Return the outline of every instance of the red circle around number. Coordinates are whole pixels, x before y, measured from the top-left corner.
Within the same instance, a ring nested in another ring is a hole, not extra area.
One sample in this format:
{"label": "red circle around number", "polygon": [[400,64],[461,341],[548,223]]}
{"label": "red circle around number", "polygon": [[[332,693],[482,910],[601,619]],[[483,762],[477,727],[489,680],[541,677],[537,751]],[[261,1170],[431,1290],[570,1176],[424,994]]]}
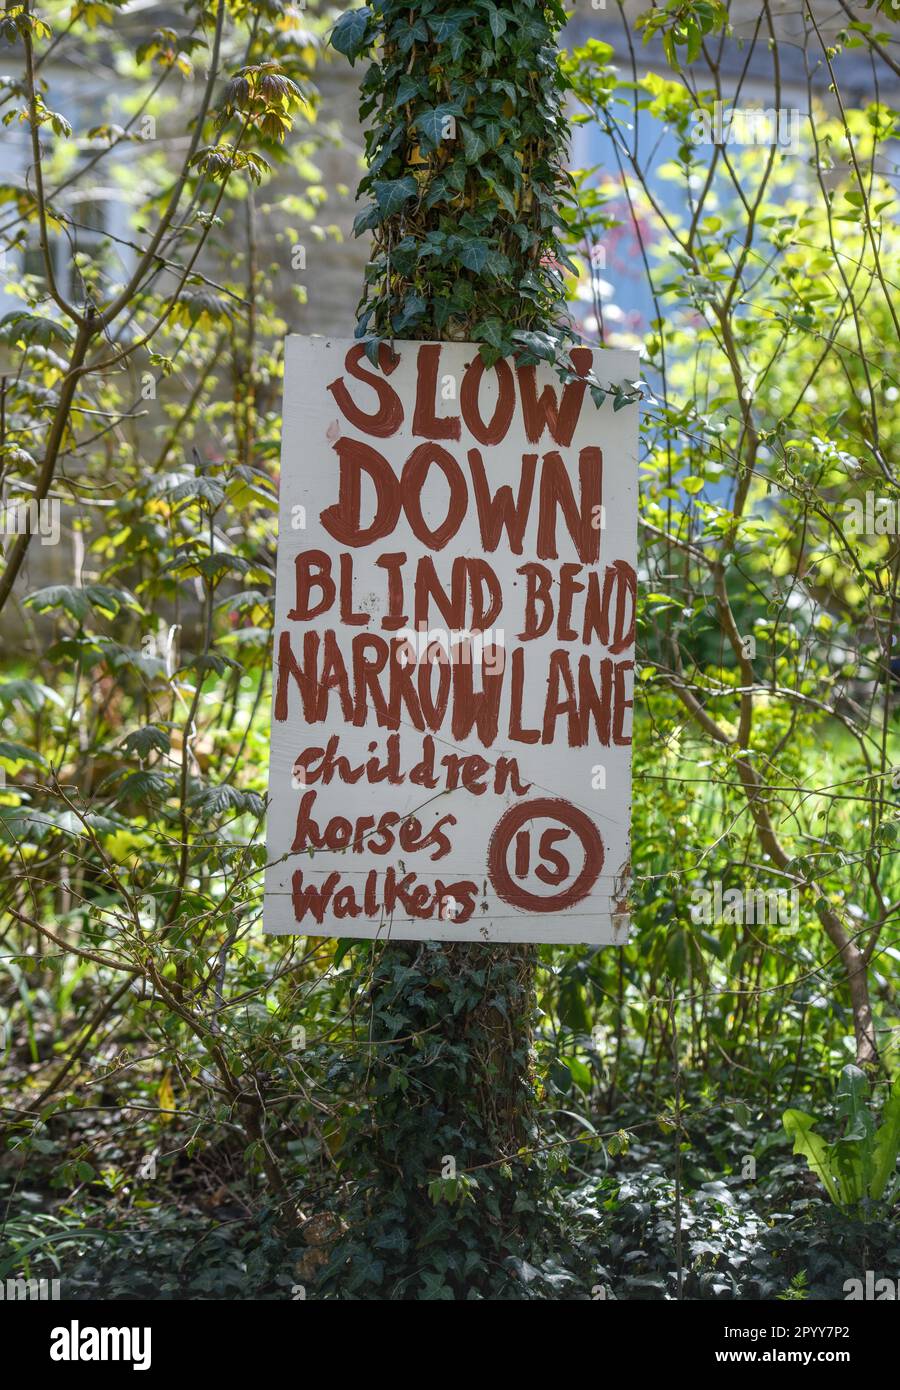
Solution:
{"label": "red circle around number", "polygon": [[[567,909],[585,898],[601,873],[605,856],[603,841],[596,826],[587,813],[565,800],[547,797],[516,804],[503,815],[495,827],[490,839],[488,853],[488,874],[494,890],[502,900],[514,907],[539,913],[546,913]],[[529,892],[513,881],[507,862],[507,854],[515,833],[527,822],[542,817],[556,821],[573,831],[582,844],[585,858],[584,866],[575,881],[563,892],[550,896],[542,896]]]}

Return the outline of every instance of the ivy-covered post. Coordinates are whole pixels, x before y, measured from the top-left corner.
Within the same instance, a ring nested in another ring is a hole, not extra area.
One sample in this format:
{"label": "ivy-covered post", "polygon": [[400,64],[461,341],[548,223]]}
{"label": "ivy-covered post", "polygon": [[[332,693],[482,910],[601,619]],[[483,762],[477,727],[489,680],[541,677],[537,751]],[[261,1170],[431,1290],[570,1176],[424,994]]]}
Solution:
{"label": "ivy-covered post", "polygon": [[[557,361],[565,341],[559,211],[572,192],[564,164],[568,137],[555,37],[566,16],[560,5],[539,0],[404,3],[380,0],[341,16],[332,43],[350,59],[373,57],[360,89],[368,168],[358,191],[367,202],[355,221],[356,234],[372,233],[374,243],[356,329],[374,363],[393,339],[476,341],[487,365],[514,353],[522,362]],[[536,948],[522,945],[397,943],[375,948],[357,977],[367,1007],[357,1060],[346,1064],[364,1106],[343,1150],[357,1177],[357,1197],[331,1276],[346,1297],[454,1298],[530,1295],[515,1273],[532,1260],[547,1213],[539,1214],[544,1165],[534,1156],[536,1083],[533,1048]]]}
{"label": "ivy-covered post", "polygon": [[361,87],[360,116],[368,125],[366,141],[367,172],[357,192],[370,200],[356,218],[355,233],[372,232],[375,244],[358,313],[357,336],[367,341],[374,362],[379,339],[480,341],[486,363],[524,351],[553,361],[562,332],[564,292],[560,271],[567,258],[557,237],[563,203],[574,201],[565,163],[568,128],[563,109],[565,85],[554,38],[566,17],[561,4],[536,0],[496,3],[484,0],[449,7],[444,0],[427,0],[413,7],[398,0],[378,0],[374,5],[347,12],[336,25],[332,42],[352,60],[375,50]]}

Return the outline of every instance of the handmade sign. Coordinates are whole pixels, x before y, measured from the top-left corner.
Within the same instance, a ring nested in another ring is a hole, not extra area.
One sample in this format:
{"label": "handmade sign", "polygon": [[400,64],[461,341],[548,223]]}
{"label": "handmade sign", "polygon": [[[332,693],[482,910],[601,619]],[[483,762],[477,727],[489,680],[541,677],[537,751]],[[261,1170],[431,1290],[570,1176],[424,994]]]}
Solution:
{"label": "handmade sign", "polygon": [[[269,932],[408,939],[603,943],[625,940],[628,923],[631,722],[636,578],[637,406],[596,405],[584,378],[563,386],[551,368],[500,363],[485,369],[474,344],[401,342],[381,349],[377,369],[351,341],[290,337],[287,342],[278,557],[265,923]],[[577,349],[571,355],[580,378],[591,370],[601,384],[635,380],[637,354]]]}

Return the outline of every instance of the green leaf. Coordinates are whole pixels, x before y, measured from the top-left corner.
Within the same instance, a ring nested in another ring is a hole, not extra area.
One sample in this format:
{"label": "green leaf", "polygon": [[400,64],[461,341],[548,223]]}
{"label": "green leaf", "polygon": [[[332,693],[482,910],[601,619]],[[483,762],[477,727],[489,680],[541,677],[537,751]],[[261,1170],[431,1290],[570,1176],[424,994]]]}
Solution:
{"label": "green leaf", "polygon": [[46,761],[41,754],[17,742],[0,739],[0,759],[18,762],[31,762],[41,766],[46,766]]}
{"label": "green leaf", "polygon": [[90,612],[90,605],[84,590],[70,585],[51,585],[43,588],[27,596],[24,602],[25,606],[32,607],[39,612],[46,612],[60,607],[79,623],[83,622]]}
{"label": "green leaf", "polygon": [[0,322],[0,341],[12,346],[21,339],[27,343],[35,342],[43,346],[48,346],[55,338],[67,344],[72,341],[72,335],[67,327],[48,317],[36,315],[22,310],[7,314]]}
{"label": "green leaf", "polygon": [[502,206],[511,216],[515,217],[517,213],[516,205],[513,197],[510,191],[496,180],[486,176],[486,181],[492,192]]}
{"label": "green leaf", "polygon": [[842,1203],[841,1196],[829,1163],[829,1147],[821,1137],[813,1131],[814,1118],[797,1109],[787,1109],[782,1116],[783,1126],[789,1138],[793,1139],[793,1153],[804,1155],[810,1168],[821,1180],[833,1202],[840,1207]]}
{"label": "green leaf", "polygon": [[448,119],[455,119],[460,113],[461,109],[456,103],[427,108],[418,116],[415,122],[415,128],[419,131],[423,150],[434,150],[447,138],[444,134],[444,128]]}
{"label": "green leaf", "polygon": [[181,482],[169,490],[168,495],[176,502],[189,498],[199,498],[205,500],[214,511],[221,505],[225,497],[225,491],[222,485],[211,478],[201,475]]}
{"label": "green leaf", "polygon": [[474,17],[475,12],[469,8],[442,15],[429,16],[428,25],[432,37],[436,43],[441,44],[448,42],[451,38],[459,32],[466,21]]}
{"label": "green leaf", "polygon": [[418,194],[418,186],[414,176],[408,175],[399,179],[374,181],[373,192],[384,219],[394,215],[412,198]]}
{"label": "green leaf", "polygon": [[471,239],[465,243],[460,253],[459,260],[463,266],[477,274],[482,273],[487,265],[491,248],[489,243],[483,240]]}
{"label": "green leaf", "polygon": [[477,162],[489,147],[485,138],[468,123],[460,123],[460,129],[462,136],[466,161],[469,165]]}
{"label": "green leaf", "polygon": [[193,792],[189,799],[192,805],[210,814],[217,815],[227,811],[234,811],[240,813],[249,812],[257,817],[262,815],[265,807],[264,799],[257,793],[241,790],[225,783],[216,786],[200,788]]}
{"label": "green leaf", "polygon": [[873,1161],[869,1187],[869,1195],[873,1200],[880,1201],[884,1195],[887,1184],[894,1174],[900,1145],[900,1074],[893,1083],[890,1095],[883,1108],[882,1115],[882,1123],[875,1133],[873,1143]]}
{"label": "green leaf", "polygon": [[499,317],[493,316],[479,322],[474,331],[476,340],[486,342],[492,346],[499,349],[503,346],[505,329],[505,324]]}
{"label": "green leaf", "polygon": [[352,65],[369,44],[368,32],[372,12],[366,7],[347,11],[338,19],[331,36],[331,43],[336,50],[350,59]]}
{"label": "green leaf", "polygon": [[859,1067],[848,1063],[842,1070],[836,1090],[837,1115],[847,1123],[844,1133],[831,1148],[832,1167],[837,1170],[843,1202],[848,1205],[856,1204],[867,1194],[873,1165],[874,1122],[865,1102],[868,1091],[868,1081]]}
{"label": "green leaf", "polygon": [[395,107],[406,104],[415,97],[425,95],[427,91],[427,84],[424,79],[414,77],[410,75],[403,75],[398,84],[394,103]]}
{"label": "green leaf", "polygon": [[404,332],[418,323],[426,312],[427,304],[423,297],[412,291],[406,296],[400,313],[394,316],[393,322],[394,330],[399,334]]}
{"label": "green leaf", "polygon": [[49,698],[62,707],[64,703],[56,691],[49,687],[26,678],[19,678],[0,684],[0,707],[7,708],[18,702],[35,711],[41,710]]}
{"label": "green leaf", "polygon": [[515,341],[537,358],[555,363],[557,350],[555,341],[546,333],[534,331],[517,330],[512,336]]}
{"label": "green leaf", "polygon": [[491,32],[495,39],[499,39],[506,32],[507,24],[506,18],[501,11],[494,6],[489,9],[489,23]]}
{"label": "green leaf", "polygon": [[119,788],[116,797],[116,801],[157,802],[170,793],[172,789],[170,778],[165,774],[156,770],[144,770],[126,775]]}
{"label": "green leaf", "polygon": [[25,599],[24,603],[42,613],[60,607],[81,624],[91,609],[108,617],[116,617],[123,609],[130,609],[139,613],[144,611],[140,604],[131,593],[103,584],[90,584],[81,588],[69,585],[53,585],[34,592]]}
{"label": "green leaf", "polygon": [[151,751],[158,751],[164,754],[170,752],[171,742],[168,733],[157,725],[147,725],[128,734],[121,746],[126,752],[132,753],[142,758],[146,758]]}

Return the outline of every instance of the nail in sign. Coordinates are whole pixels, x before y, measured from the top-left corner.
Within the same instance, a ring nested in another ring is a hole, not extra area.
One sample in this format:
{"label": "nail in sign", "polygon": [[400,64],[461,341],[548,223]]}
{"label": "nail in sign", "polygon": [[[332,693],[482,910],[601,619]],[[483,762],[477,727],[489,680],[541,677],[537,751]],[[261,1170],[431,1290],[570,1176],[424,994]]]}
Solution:
{"label": "nail in sign", "polygon": [[[563,386],[550,367],[483,366],[474,344],[398,342],[373,365],[353,341],[290,337],[286,354],[265,911],[267,931],[348,937],[566,943],[621,943],[627,934],[630,866],[631,740],[636,575],[637,405],[595,404],[583,378]],[[604,385],[636,379],[636,353],[575,349],[574,368]]]}

